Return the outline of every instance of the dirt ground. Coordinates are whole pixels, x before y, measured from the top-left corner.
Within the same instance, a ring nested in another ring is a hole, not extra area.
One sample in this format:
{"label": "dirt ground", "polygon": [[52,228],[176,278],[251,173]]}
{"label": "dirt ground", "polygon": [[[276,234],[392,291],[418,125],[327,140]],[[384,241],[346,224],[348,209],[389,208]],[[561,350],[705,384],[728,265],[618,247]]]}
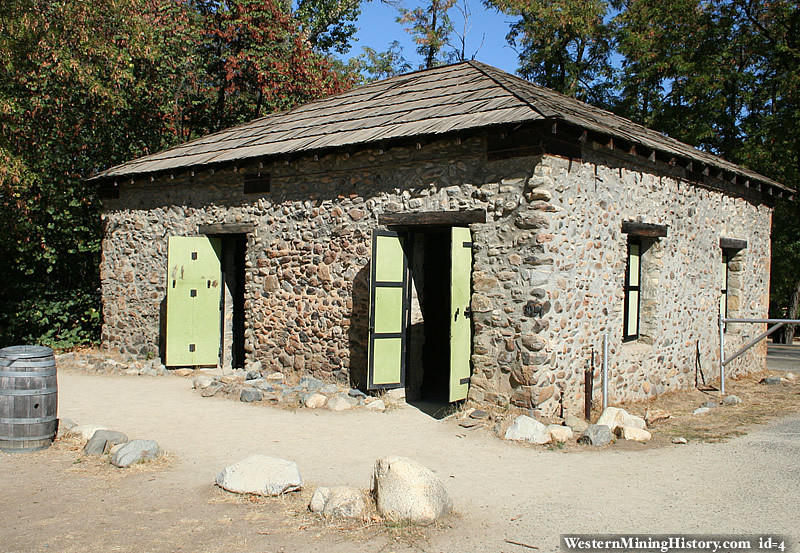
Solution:
{"label": "dirt ground", "polygon": [[[675,417],[654,427],[653,444],[618,443],[605,448],[529,446],[499,440],[488,428],[463,429],[457,420],[437,420],[410,406],[381,413],[362,410],[342,412],[279,409],[216,398],[203,398],[191,389],[190,380],[174,376],[142,377],[59,371],[59,415],[83,423],[102,424],[136,438],[156,439],[169,455],[157,463],[124,470],[84,457],[75,441],[60,441],[46,451],[24,454],[0,454],[0,549],[4,552],[285,552],[306,551],[345,552],[513,552],[558,550],[560,533],[658,533],[771,534],[785,536],[792,548],[800,545],[796,511],[800,488],[800,384],[766,387],[749,378],[731,383],[728,390],[745,400],[743,405],[716,409],[701,419],[688,414],[703,401],[718,397],[701,392],[663,397],[652,407],[667,408]],[[321,522],[305,510],[316,485],[351,485],[367,489],[374,460],[389,454],[414,458],[437,473],[453,497],[456,513],[437,527],[422,529],[374,523]],[[241,498],[214,487],[214,477],[222,468],[257,452],[297,461],[306,484],[304,492],[277,499]],[[676,434],[688,437],[689,446],[670,444]],[[645,405],[628,406],[643,415]]]}

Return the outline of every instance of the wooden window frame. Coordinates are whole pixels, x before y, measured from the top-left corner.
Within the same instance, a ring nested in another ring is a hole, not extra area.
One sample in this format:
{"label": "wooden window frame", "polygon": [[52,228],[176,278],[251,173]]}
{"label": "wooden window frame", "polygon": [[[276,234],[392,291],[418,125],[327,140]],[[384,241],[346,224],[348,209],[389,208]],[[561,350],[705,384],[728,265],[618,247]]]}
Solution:
{"label": "wooden window frame", "polygon": [[[641,267],[641,260],[643,248],[641,237],[629,234],[627,242],[626,267],[624,285],[623,335],[623,342],[637,341],[640,335],[641,291],[641,280],[642,276]],[[636,285],[631,285],[631,248],[632,244],[638,246],[639,252],[637,259],[637,273],[638,277]],[[635,333],[629,334],[629,328],[631,292],[636,292],[636,326]]]}

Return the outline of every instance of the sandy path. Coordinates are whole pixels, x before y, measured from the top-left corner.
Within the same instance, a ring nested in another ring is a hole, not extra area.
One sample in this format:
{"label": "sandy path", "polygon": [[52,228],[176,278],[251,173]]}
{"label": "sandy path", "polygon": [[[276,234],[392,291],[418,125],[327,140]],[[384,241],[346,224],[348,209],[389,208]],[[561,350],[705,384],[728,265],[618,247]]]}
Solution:
{"label": "sandy path", "polygon": [[[177,458],[177,467],[163,476],[165,488],[205,494],[219,469],[252,453],[264,453],[297,461],[307,484],[368,486],[373,461],[383,455],[408,455],[434,470],[444,480],[459,514],[452,529],[434,533],[425,551],[526,551],[502,540],[508,539],[538,546],[541,551],[556,551],[561,533],[619,532],[624,533],[769,533],[786,535],[796,548],[800,535],[797,511],[800,489],[800,418],[784,419],[725,444],[694,444],[642,451],[613,449],[567,453],[531,448],[504,442],[481,431],[466,430],[449,421],[437,421],[411,407],[380,414],[362,410],[339,413],[305,410],[293,412],[218,398],[202,398],[191,390],[189,380],[171,376],[158,378],[94,375],[63,371],[59,375],[59,415],[84,423],[102,423],[136,438],[153,438]],[[373,546],[344,545],[342,550],[374,550]]]}

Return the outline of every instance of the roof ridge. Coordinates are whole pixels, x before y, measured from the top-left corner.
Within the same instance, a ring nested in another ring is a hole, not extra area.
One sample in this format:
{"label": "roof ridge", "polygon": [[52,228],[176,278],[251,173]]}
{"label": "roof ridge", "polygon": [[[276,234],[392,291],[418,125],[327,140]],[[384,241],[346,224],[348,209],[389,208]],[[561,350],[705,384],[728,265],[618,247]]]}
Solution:
{"label": "roof ridge", "polygon": [[[548,118],[557,117],[556,113],[549,111],[546,113],[525,94],[518,90],[516,86],[509,86],[510,83],[505,83],[505,76],[514,77],[515,76],[482,62],[475,60],[468,60],[467,63],[476,69],[499,86],[528,106],[534,111],[543,117]],[[502,74],[500,75],[492,75],[494,71]],[[502,77],[502,80],[496,77]],[[533,84],[526,81],[527,84]]]}

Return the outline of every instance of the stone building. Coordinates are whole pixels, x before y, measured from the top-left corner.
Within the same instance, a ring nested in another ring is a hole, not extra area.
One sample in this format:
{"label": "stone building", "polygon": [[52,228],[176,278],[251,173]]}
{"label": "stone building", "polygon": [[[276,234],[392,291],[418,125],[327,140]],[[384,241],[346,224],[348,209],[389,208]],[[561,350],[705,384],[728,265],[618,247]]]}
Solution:
{"label": "stone building", "polygon": [[[373,389],[405,386],[409,396],[452,401],[468,397],[476,402],[538,409],[543,415],[583,409],[584,371],[593,366],[597,391],[603,334],[608,336],[611,401],[640,399],[695,383],[699,365],[710,379],[718,367],[718,315],[721,307],[730,315],[764,317],[768,308],[772,199],[789,191],[779,183],[613,115],[477,62],[465,62],[395,77],[213,134],[107,170],[94,178],[103,197],[105,233],[102,246],[103,345],[124,353],[161,355],[168,366],[215,365],[246,368],[258,360],[268,370],[303,373]],[[756,347],[729,367],[732,373],[764,368],[765,350]],[[756,330],[729,324],[725,341],[733,350]]]}

